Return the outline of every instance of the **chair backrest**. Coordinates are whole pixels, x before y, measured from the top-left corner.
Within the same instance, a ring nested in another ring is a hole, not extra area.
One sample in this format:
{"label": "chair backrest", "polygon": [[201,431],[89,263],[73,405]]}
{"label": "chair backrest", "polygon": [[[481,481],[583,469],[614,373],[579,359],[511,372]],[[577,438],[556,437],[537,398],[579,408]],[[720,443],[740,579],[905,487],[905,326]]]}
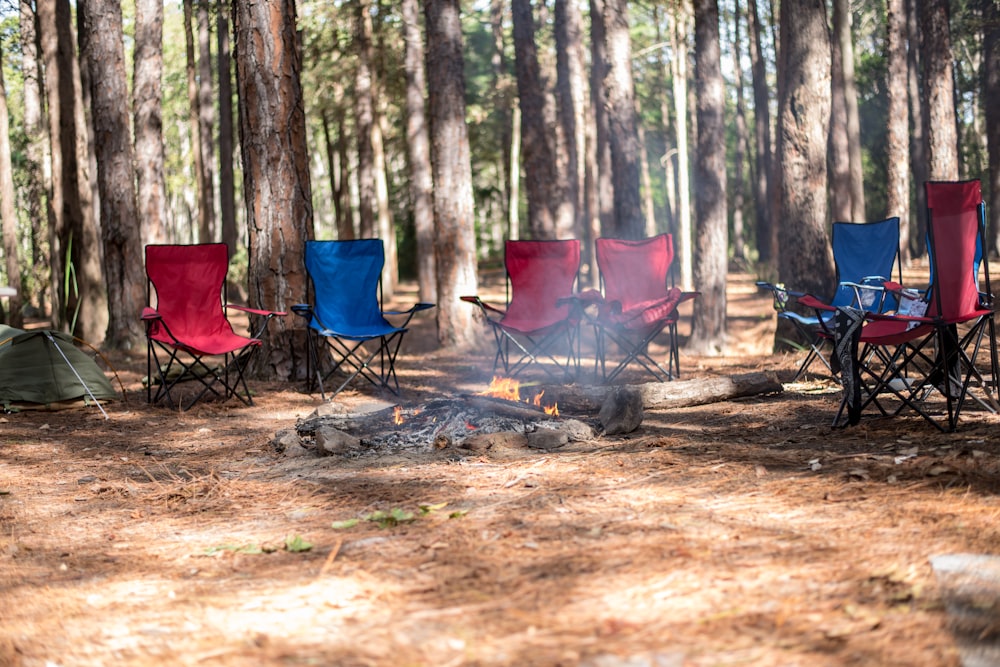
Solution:
{"label": "chair backrest", "polygon": [[569,305],[556,305],[559,299],[572,296],[580,265],[580,242],[576,240],[544,240],[538,241],[510,240],[505,243],[505,266],[511,292],[504,319],[524,323],[531,323],[541,328],[566,319],[569,315]]}
{"label": "chair backrest", "polygon": [[145,249],[146,274],[148,279],[147,296],[151,300],[150,286],[155,290],[156,309],[169,329],[179,341],[233,331],[224,311],[225,280],[228,270],[228,249],[224,243],[187,245],[147,245]]}
{"label": "chair backrest", "polygon": [[632,305],[663,298],[668,291],[668,276],[674,257],[672,234],[661,234],[647,239],[635,240],[600,238],[595,241],[596,256],[606,300],[620,302],[624,311]]}
{"label": "chair backrest", "polygon": [[307,241],[305,245],[305,266],[312,283],[314,318],[325,328],[337,329],[344,325],[357,326],[386,324],[381,309],[379,294],[381,274],[384,263],[384,247],[381,239],[360,239],[340,241]]}
{"label": "chair backrest", "polygon": [[[884,220],[860,223],[848,222],[834,222],[832,228],[832,249],[836,267],[838,286],[830,302],[834,306],[844,306],[857,305],[855,289],[842,284],[846,282],[859,283],[870,277],[880,277],[884,280],[893,279],[894,267],[896,271],[896,280],[901,282],[901,268],[899,260],[900,222],[898,217],[892,217]],[[896,306],[894,297],[886,295],[893,303],[880,303],[879,298],[865,305],[866,309],[876,311],[880,308],[892,311]]]}
{"label": "chair backrest", "polygon": [[925,183],[929,253],[931,258],[931,299],[927,314],[940,316],[947,321],[961,321],[978,310],[980,302],[979,267],[983,268],[986,292],[990,294],[989,274],[987,256],[983,252],[985,233],[985,208],[979,179],[955,182],[929,181]]}

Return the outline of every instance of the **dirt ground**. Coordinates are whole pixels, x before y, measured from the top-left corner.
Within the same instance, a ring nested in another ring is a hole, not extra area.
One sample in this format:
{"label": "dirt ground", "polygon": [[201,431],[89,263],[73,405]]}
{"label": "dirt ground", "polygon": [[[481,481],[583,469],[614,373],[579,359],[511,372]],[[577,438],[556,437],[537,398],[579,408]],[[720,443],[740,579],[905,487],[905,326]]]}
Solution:
{"label": "dirt ground", "polygon": [[[840,399],[837,386],[821,379],[786,385],[782,393],[672,410],[648,410],[640,429],[626,436],[599,436],[551,450],[524,449],[502,455],[441,450],[381,455],[288,457],[273,442],[322,403],[299,386],[254,382],[255,405],[203,403],[184,413],[146,405],[141,383],[145,357],[112,357],[128,398],[107,406],[108,420],[96,409],[0,414],[0,666],[163,665],[591,666],[959,665],[963,660],[930,559],[945,553],[991,554],[1000,542],[1000,448],[997,417],[969,409],[955,434],[942,434],[918,418],[865,419],[858,427],[834,430],[830,425]],[[770,355],[775,320],[768,300],[746,276],[736,276],[729,295],[732,344],[726,357],[704,358],[681,353],[684,379],[767,370],[788,381],[802,355]],[[431,398],[483,391],[491,378],[489,356],[434,351],[431,316],[417,319],[399,362],[403,406],[417,406]],[[342,393],[336,401],[350,408],[380,398],[363,388]]]}

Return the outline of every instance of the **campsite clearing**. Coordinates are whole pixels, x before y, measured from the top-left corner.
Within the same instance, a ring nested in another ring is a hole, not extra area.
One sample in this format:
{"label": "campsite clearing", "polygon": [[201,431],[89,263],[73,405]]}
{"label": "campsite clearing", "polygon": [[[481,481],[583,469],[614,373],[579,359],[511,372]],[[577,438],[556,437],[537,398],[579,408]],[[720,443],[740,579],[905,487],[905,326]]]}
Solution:
{"label": "campsite clearing", "polygon": [[[0,666],[144,665],[587,665],[592,667],[746,665],[959,665],[962,657],[930,559],[943,554],[997,552],[1000,508],[1000,419],[970,409],[956,434],[940,434],[917,417],[865,421],[854,429],[830,430],[839,395],[835,385],[821,380],[786,386],[783,393],[645,413],[641,429],[627,435],[598,437],[550,450],[511,447],[477,452],[440,449],[373,455],[289,457],[277,450],[275,435],[309,416],[320,402],[295,386],[254,382],[255,407],[204,402],[185,414],[145,405],[141,382],[145,358],[112,356],[129,398],[107,406],[109,421],[94,409],[0,414]],[[801,357],[768,354],[774,323],[769,299],[745,276],[730,281],[731,357],[681,357],[685,380],[768,371],[791,377]],[[398,364],[405,406],[482,391],[490,379],[490,357],[433,352],[432,318],[416,323]],[[337,397],[349,409],[371,401],[366,390]]]}

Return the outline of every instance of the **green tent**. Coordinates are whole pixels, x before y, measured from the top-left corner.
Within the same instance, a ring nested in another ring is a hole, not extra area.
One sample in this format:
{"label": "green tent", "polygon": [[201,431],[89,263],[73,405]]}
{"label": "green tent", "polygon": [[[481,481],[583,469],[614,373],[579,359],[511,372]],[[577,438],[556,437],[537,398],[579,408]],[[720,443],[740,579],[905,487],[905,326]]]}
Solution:
{"label": "green tent", "polygon": [[86,404],[116,399],[117,395],[110,382],[92,358],[76,347],[71,335],[51,330],[20,330],[0,324],[0,406],[4,409],[51,409],[79,404],[81,400]]}

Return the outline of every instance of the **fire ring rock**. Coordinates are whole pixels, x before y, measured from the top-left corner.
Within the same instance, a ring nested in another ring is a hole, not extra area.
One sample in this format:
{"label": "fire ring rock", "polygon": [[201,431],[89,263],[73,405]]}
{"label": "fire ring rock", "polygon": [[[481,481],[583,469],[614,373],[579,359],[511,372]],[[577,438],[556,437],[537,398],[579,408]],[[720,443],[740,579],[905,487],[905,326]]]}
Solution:
{"label": "fire ring rock", "polygon": [[601,407],[598,417],[606,435],[626,434],[635,431],[641,424],[644,416],[642,395],[639,391],[626,387],[615,387],[608,392]]}

